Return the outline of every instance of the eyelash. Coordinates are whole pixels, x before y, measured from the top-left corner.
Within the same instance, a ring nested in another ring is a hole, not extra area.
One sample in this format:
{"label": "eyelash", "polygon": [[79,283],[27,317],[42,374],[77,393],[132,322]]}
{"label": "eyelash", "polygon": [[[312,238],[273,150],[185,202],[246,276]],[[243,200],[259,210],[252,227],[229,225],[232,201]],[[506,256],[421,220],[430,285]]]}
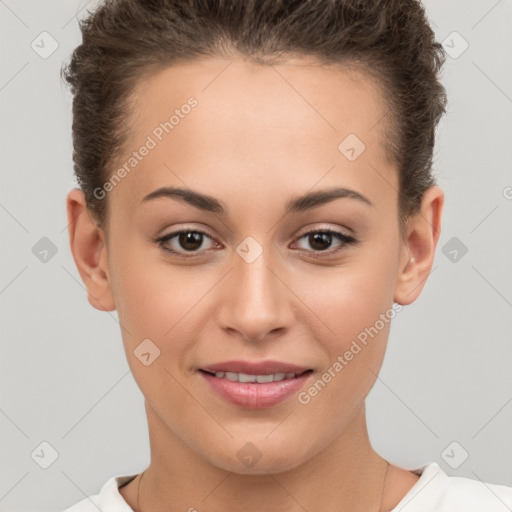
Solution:
{"label": "eyelash", "polygon": [[[330,234],[337,238],[342,244],[338,248],[322,251],[308,251],[313,258],[320,258],[327,257],[344,250],[346,246],[355,245],[358,241],[356,238],[330,229],[318,229],[316,230],[312,230],[302,234],[298,239],[299,240],[312,234]],[[180,234],[185,233],[198,233],[212,240],[212,237],[203,231],[190,229],[182,229],[154,239],[154,242],[158,244],[161,249],[176,256],[185,258],[196,257],[200,253],[196,252],[191,254],[184,254],[164,246],[164,243],[170,240]]]}

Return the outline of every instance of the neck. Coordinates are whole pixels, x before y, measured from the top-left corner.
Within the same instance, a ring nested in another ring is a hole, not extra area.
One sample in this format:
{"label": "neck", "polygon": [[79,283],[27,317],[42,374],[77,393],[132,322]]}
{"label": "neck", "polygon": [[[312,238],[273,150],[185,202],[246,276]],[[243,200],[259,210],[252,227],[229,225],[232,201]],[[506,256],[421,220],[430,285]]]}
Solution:
{"label": "neck", "polygon": [[364,404],[356,413],[344,432],[321,451],[293,469],[274,474],[267,470],[262,474],[241,474],[227,471],[214,465],[193,451],[171,432],[146,402],[150,438],[151,462],[145,471],[139,495],[140,510],[133,506],[135,512],[151,512],[207,509],[211,512],[234,510],[247,512],[255,510],[268,511],[279,509],[285,512],[301,512],[305,510],[351,512],[368,511],[379,512],[387,463],[372,448],[368,437]]}

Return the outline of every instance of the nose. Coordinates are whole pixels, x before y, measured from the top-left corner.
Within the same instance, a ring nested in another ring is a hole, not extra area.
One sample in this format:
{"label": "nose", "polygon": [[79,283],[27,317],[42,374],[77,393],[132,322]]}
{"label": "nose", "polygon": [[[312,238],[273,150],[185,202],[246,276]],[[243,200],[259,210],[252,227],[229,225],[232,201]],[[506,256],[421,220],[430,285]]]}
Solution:
{"label": "nose", "polygon": [[294,295],[287,286],[282,268],[272,263],[264,251],[256,260],[251,262],[246,261],[236,253],[234,257],[234,267],[224,281],[224,289],[217,312],[217,319],[221,328],[231,334],[235,333],[244,340],[257,343],[273,334],[286,331],[295,321],[292,303]]}

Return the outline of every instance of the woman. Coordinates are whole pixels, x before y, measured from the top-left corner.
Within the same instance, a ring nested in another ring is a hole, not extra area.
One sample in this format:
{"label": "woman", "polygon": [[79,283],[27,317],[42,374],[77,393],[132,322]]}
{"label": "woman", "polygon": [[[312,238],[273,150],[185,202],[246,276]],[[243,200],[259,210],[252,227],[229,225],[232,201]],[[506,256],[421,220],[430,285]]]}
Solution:
{"label": "woman", "polygon": [[500,511],[512,506],[512,488],[446,475],[436,463],[411,470],[389,463],[372,448],[366,426],[365,399],[375,382],[385,354],[391,319],[420,295],[430,271],[440,233],[444,194],[431,173],[435,129],[446,107],[446,93],[438,78],[444,57],[418,1],[113,0],[102,3],[81,24],[83,39],[63,73],[72,88],[75,172],[81,188],[70,191],[67,202],[71,251],[93,307],[105,311],[117,310],[129,366],[145,398],[152,462],[141,474],[113,476],[96,495],[72,506],[65,512],[112,511],[311,511],[320,512],[399,511]]}

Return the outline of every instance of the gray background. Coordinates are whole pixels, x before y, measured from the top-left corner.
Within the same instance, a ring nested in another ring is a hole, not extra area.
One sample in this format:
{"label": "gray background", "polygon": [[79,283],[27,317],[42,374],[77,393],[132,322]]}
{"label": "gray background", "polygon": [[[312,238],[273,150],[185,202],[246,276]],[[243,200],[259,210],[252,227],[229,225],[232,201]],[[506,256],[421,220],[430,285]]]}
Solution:
{"label": "gray background", "polygon": [[[116,313],[102,313],[91,307],[71,256],[66,226],[65,195],[75,185],[71,156],[71,95],[59,78],[60,65],[80,41],[77,19],[97,2],[0,0],[2,65],[0,83],[2,145],[0,215],[2,238],[0,287],[1,313],[1,406],[0,507],[2,511],[60,510],[98,491],[110,476],[141,472],[149,462],[149,442],[142,397],[130,373],[124,353]],[[424,3],[439,41],[445,41],[450,51],[442,78],[449,95],[448,113],[439,126],[434,168],[446,195],[443,228],[430,278],[418,300],[403,310],[393,321],[387,355],[379,377],[367,400],[370,437],[376,450],[391,461],[411,469],[435,460],[449,474],[512,486],[512,169],[512,2],[508,0],[430,0]],[[57,252],[41,262],[44,236],[50,240]],[[39,35],[46,30],[59,47],[44,59],[39,53],[51,50],[50,38]],[[453,260],[452,249],[465,245],[468,253]],[[58,457],[46,470],[40,466],[51,463],[52,449]],[[470,45],[462,54],[463,39]]]}

